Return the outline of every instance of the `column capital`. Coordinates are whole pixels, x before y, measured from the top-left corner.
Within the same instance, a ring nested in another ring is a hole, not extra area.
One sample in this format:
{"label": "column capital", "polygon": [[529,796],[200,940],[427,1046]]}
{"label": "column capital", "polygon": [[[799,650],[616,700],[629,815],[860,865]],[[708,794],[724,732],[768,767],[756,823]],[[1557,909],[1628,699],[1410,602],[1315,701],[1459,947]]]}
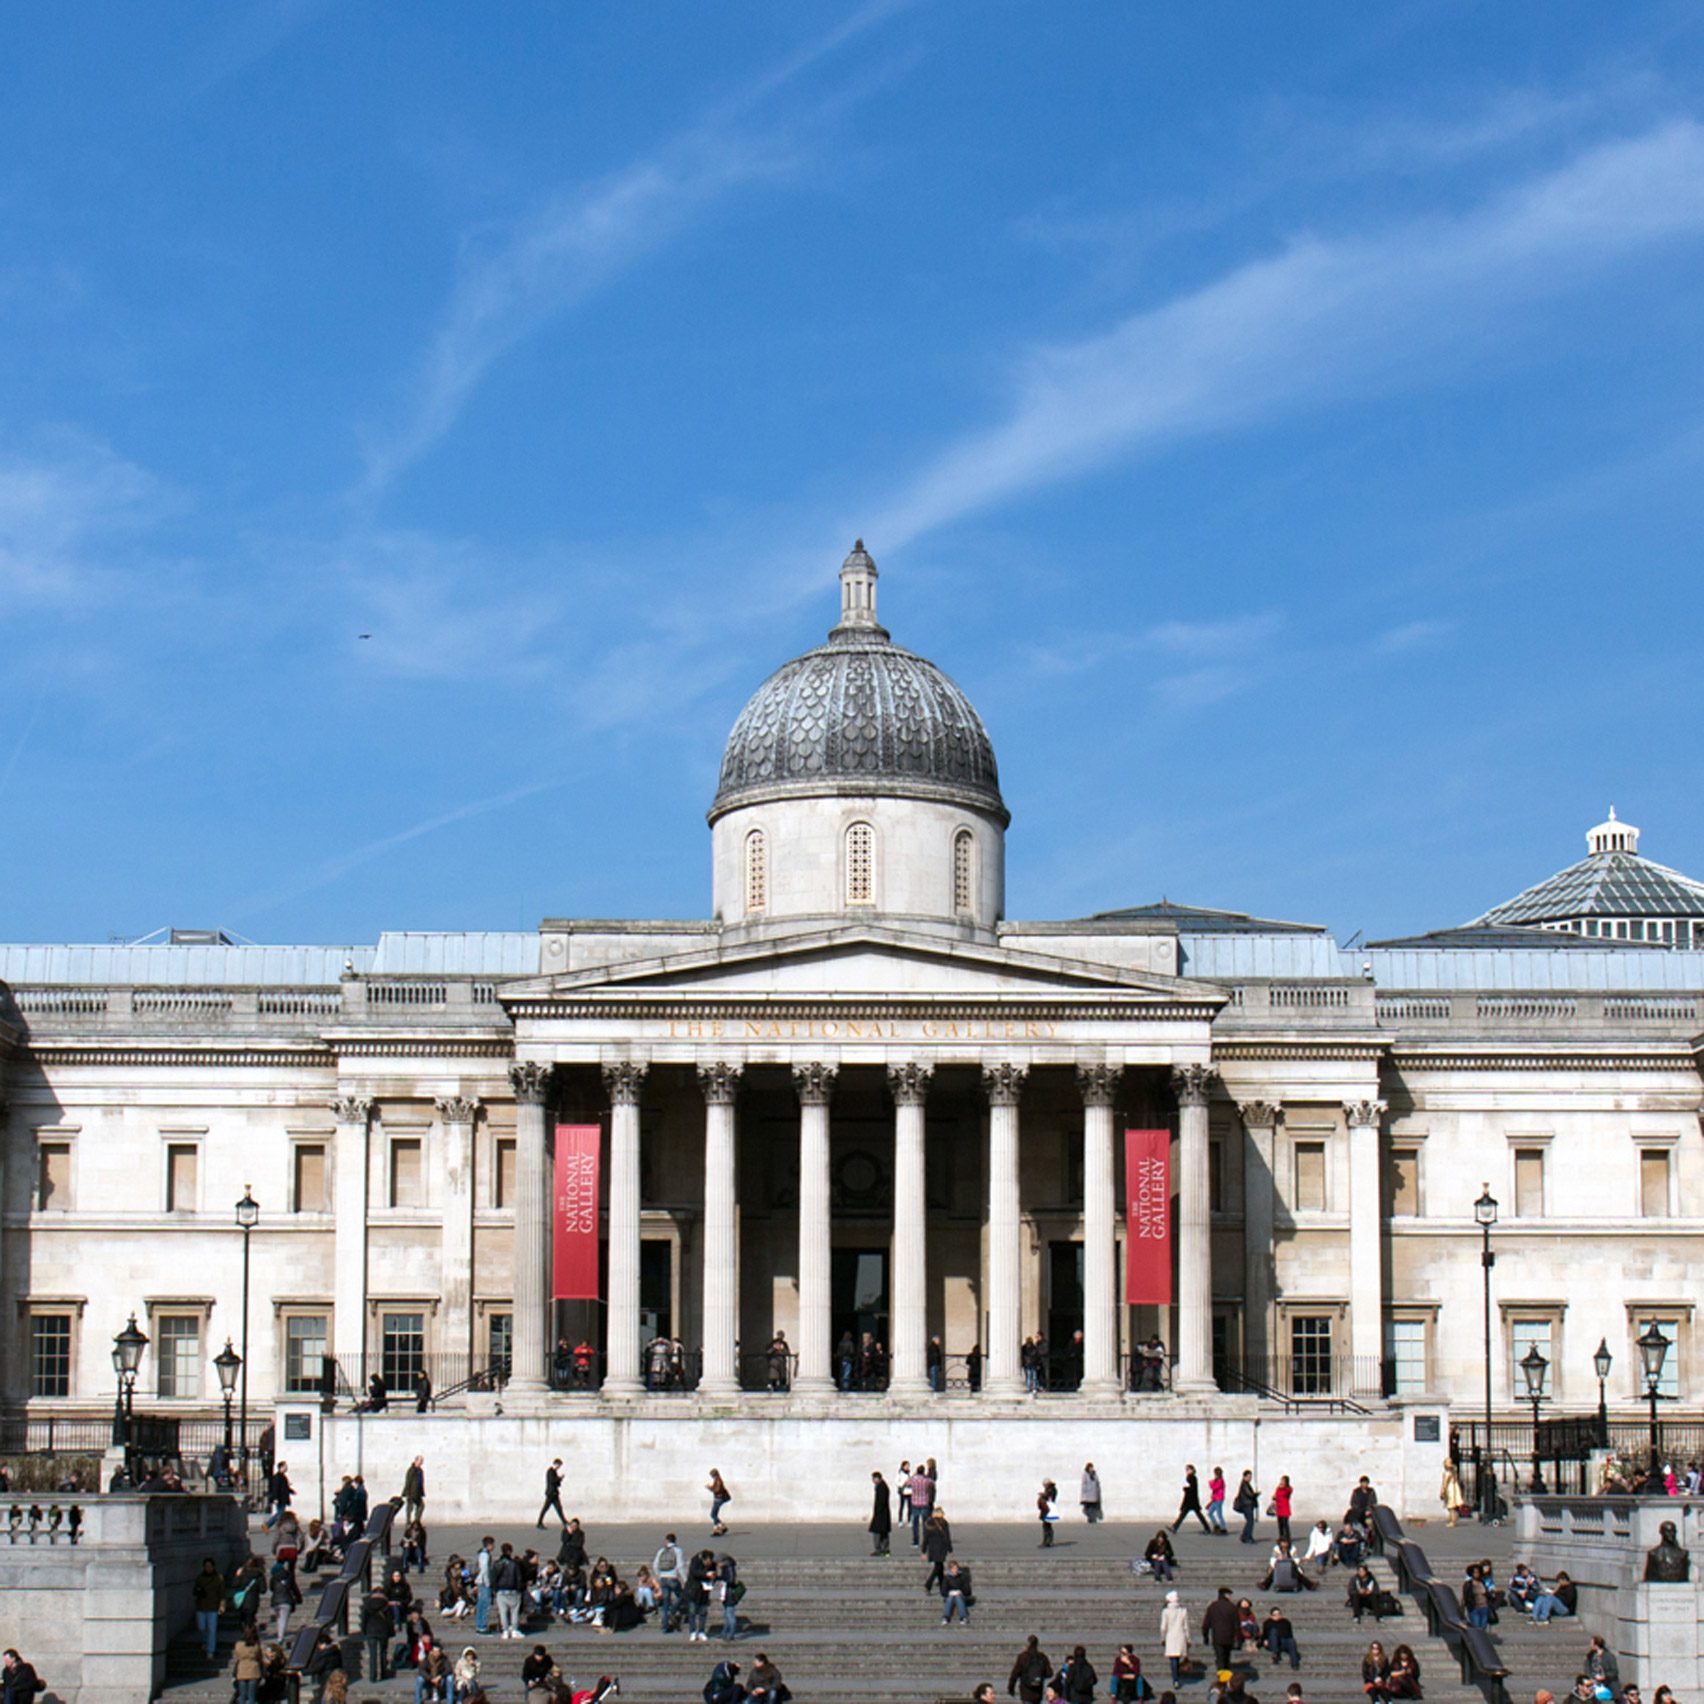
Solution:
{"label": "column capital", "polygon": [[1123,1077],[1123,1066],[1103,1063],[1081,1063],[1076,1066],[1076,1081],[1085,1107],[1111,1108]]}
{"label": "column capital", "polygon": [[547,1063],[528,1061],[518,1061],[511,1064],[508,1073],[516,1101],[522,1105],[543,1106],[548,1098],[553,1067]]}
{"label": "column capital", "polygon": [[1171,1082],[1180,1107],[1204,1107],[1208,1104],[1213,1086],[1217,1080],[1217,1074],[1210,1065],[1193,1064],[1174,1068],[1171,1073]]}
{"label": "column capital", "polygon": [[798,1098],[803,1106],[824,1106],[830,1103],[838,1071],[837,1066],[824,1062],[804,1062],[793,1065],[792,1076]]}
{"label": "column capital", "polygon": [[474,1122],[481,1104],[478,1099],[459,1096],[437,1097],[433,1103],[443,1120],[451,1124],[470,1124]]}
{"label": "column capital", "polygon": [[644,1061],[624,1060],[603,1064],[602,1075],[612,1105],[637,1106],[640,1102],[648,1066]]}
{"label": "column capital", "polygon": [[919,1061],[905,1061],[888,1066],[887,1073],[890,1091],[897,1106],[920,1106],[926,1103],[934,1069],[933,1065]]}
{"label": "column capital", "polygon": [[1282,1105],[1276,1102],[1256,1099],[1239,1104],[1239,1111],[1246,1128],[1273,1129],[1285,1119]]}
{"label": "column capital", "polygon": [[731,1061],[716,1061],[699,1065],[697,1073],[702,1093],[707,1104],[718,1105],[732,1105],[736,1097],[739,1083],[744,1068],[742,1063]]}
{"label": "column capital", "polygon": [[374,1102],[369,1098],[352,1095],[339,1095],[332,1098],[328,1104],[337,1123],[341,1124],[365,1126],[369,1120]]}
{"label": "column capital", "polygon": [[1370,1099],[1342,1103],[1349,1127],[1378,1127],[1387,1108],[1386,1102]]}
{"label": "column capital", "polygon": [[991,1104],[998,1106],[1017,1106],[1029,1067],[1005,1061],[982,1067],[982,1087]]}

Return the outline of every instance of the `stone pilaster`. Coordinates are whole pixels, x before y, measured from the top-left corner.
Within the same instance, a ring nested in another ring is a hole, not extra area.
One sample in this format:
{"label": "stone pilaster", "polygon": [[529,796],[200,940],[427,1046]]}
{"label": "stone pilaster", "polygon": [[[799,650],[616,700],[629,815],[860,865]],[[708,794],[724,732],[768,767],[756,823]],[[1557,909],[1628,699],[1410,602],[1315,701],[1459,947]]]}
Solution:
{"label": "stone pilaster", "polygon": [[796,1391],[821,1393],[834,1389],[831,1365],[832,1345],[830,1146],[830,1108],[837,1071],[831,1063],[809,1062],[794,1066],[793,1079],[800,1104],[798,1293],[799,1297]]}
{"label": "stone pilaster", "polygon": [[474,1370],[468,1362],[472,1347],[473,1238],[474,1184],[473,1136],[479,1101],[461,1096],[439,1097],[434,1102],[441,1120],[445,1179],[441,1213],[441,1311],[440,1345],[449,1362],[435,1381],[442,1387],[468,1376]]}
{"label": "stone pilaster", "polygon": [[927,1360],[926,1103],[933,1067],[914,1061],[888,1067],[888,1079],[895,1103],[895,1145],[893,1206],[891,1353],[890,1394],[913,1397],[928,1390]]}
{"label": "stone pilaster", "polygon": [[550,1158],[546,1115],[553,1068],[548,1064],[529,1061],[511,1064],[509,1074],[516,1101],[516,1196],[513,1237],[513,1340],[511,1377],[505,1392],[510,1396],[534,1396],[546,1392],[550,1323]]}
{"label": "stone pilaster", "polygon": [[635,1395],[640,1389],[640,1164],[641,1154],[640,1105],[647,1066],[628,1059],[604,1065],[602,1073],[611,1104],[608,1198],[608,1298],[606,1363],[603,1390],[608,1395]]}
{"label": "stone pilaster", "polygon": [[986,1373],[984,1388],[991,1396],[1020,1395],[1024,1387],[1020,1359],[1021,1311],[1021,1234],[1019,1178],[1020,1102],[1027,1067],[1009,1062],[983,1067],[982,1084],[990,1104],[989,1165],[987,1342],[984,1346]]}
{"label": "stone pilaster", "polygon": [[704,1259],[701,1393],[712,1396],[729,1396],[739,1389],[737,1361],[738,1295],[735,1151],[735,1106],[742,1065],[732,1062],[717,1062],[699,1067],[698,1076],[706,1104],[704,1167]]}
{"label": "stone pilaster", "polygon": [[1196,1064],[1173,1069],[1172,1081],[1179,1105],[1177,1358],[1172,1388],[1183,1394],[1215,1391],[1211,1362],[1211,1309],[1212,1295],[1209,1152],[1208,1147],[1209,1101],[1215,1074],[1209,1066]]}
{"label": "stone pilaster", "polygon": [[1379,1374],[1383,1353],[1384,1285],[1382,1251],[1382,1215],[1379,1130],[1386,1107],[1382,1101],[1367,1099],[1344,1103],[1349,1145],[1350,1281],[1351,1388],[1363,1394],[1378,1394],[1382,1387]]}
{"label": "stone pilaster", "polygon": [[365,1376],[363,1361],[366,1342],[369,1157],[369,1127],[373,1104],[369,1098],[348,1094],[335,1097],[329,1104],[335,1121],[334,1152],[334,1292],[333,1350],[343,1377],[359,1391]]}
{"label": "stone pilaster", "polygon": [[1118,1391],[1118,1328],[1113,1104],[1122,1076],[1122,1067],[1101,1063],[1078,1065],[1076,1076],[1084,1107],[1084,1347],[1083,1392],[1108,1396]]}
{"label": "stone pilaster", "polygon": [[1275,1129],[1282,1120],[1282,1107],[1274,1102],[1254,1100],[1240,1104],[1240,1111],[1245,1129],[1244,1158],[1244,1317],[1243,1328],[1245,1361],[1256,1379],[1271,1384],[1276,1286],[1274,1258],[1275,1166]]}

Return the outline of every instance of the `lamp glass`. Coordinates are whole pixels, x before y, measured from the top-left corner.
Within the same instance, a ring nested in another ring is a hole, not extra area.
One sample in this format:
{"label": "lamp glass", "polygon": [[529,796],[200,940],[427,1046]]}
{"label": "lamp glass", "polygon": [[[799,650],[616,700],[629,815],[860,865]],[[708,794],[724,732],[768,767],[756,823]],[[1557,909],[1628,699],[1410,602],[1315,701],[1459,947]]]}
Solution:
{"label": "lamp glass", "polygon": [[1651,1321],[1645,1332],[1635,1341],[1640,1354],[1645,1380],[1648,1386],[1655,1387],[1660,1381],[1663,1368],[1671,1342],[1665,1335],[1656,1321]]}
{"label": "lamp glass", "polygon": [[228,1395],[234,1390],[242,1364],[242,1357],[234,1351],[231,1341],[227,1338],[227,1342],[220,1354],[213,1358],[213,1364],[218,1375],[222,1391]]}
{"label": "lamp glass", "polygon": [[127,1325],[114,1339],[114,1366],[123,1375],[134,1376],[139,1368],[142,1354],[150,1340],[138,1328],[134,1314],[131,1314]]}
{"label": "lamp glass", "polygon": [[1498,1203],[1490,1194],[1487,1185],[1482,1187],[1482,1194],[1473,1205],[1476,1222],[1482,1226],[1488,1227],[1496,1224],[1498,1219]]}
{"label": "lamp glass", "polygon": [[1536,1343],[1532,1343],[1519,1365],[1526,1382],[1528,1399],[1542,1398],[1549,1363],[1539,1350]]}
{"label": "lamp glass", "polygon": [[1593,1357],[1594,1368],[1599,1381],[1608,1381],[1613,1362],[1612,1353],[1608,1350],[1606,1340],[1600,1338],[1600,1344]]}
{"label": "lamp glass", "polygon": [[253,1198],[250,1190],[246,1185],[244,1196],[235,1206],[236,1223],[240,1229],[251,1230],[258,1222],[260,1212],[258,1204]]}

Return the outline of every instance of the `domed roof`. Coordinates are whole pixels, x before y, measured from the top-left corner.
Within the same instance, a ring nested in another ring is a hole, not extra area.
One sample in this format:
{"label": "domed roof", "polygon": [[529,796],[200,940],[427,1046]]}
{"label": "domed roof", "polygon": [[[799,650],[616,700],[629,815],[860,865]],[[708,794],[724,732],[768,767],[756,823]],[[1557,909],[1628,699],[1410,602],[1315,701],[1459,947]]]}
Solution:
{"label": "domed roof", "polygon": [[859,539],[840,570],[843,612],[825,644],[782,666],[759,687],[736,721],[726,744],[711,822],[734,807],[777,798],[849,794],[895,795],[957,802],[1010,821],[999,788],[993,748],[981,720],[960,688],[929,661],[894,644],[875,616],[876,566]]}

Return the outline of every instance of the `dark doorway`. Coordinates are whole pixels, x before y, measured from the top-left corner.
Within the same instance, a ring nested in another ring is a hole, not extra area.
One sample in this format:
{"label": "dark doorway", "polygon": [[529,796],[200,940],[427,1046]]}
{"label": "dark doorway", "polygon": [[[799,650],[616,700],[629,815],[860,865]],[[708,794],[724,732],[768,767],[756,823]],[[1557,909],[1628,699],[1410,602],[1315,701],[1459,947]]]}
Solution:
{"label": "dark doorway", "polygon": [[673,1246],[669,1241],[648,1239],[641,1242],[640,1276],[640,1332],[642,1344],[648,1344],[657,1336],[673,1336],[672,1302],[673,1296]]}
{"label": "dark doorway", "polygon": [[1073,1389],[1081,1383],[1082,1367],[1075,1336],[1084,1325],[1084,1246],[1078,1241],[1051,1241],[1049,1245],[1049,1300],[1047,1327],[1051,1365],[1048,1370],[1048,1388]]}
{"label": "dark doorway", "polygon": [[855,1348],[862,1345],[866,1333],[885,1352],[888,1347],[888,1248],[864,1249],[833,1248],[831,1265],[833,1328],[836,1344],[835,1376],[844,1389],[848,1383],[869,1385],[878,1377],[878,1368],[860,1366],[853,1371],[863,1377],[847,1378],[839,1345],[848,1333]]}

